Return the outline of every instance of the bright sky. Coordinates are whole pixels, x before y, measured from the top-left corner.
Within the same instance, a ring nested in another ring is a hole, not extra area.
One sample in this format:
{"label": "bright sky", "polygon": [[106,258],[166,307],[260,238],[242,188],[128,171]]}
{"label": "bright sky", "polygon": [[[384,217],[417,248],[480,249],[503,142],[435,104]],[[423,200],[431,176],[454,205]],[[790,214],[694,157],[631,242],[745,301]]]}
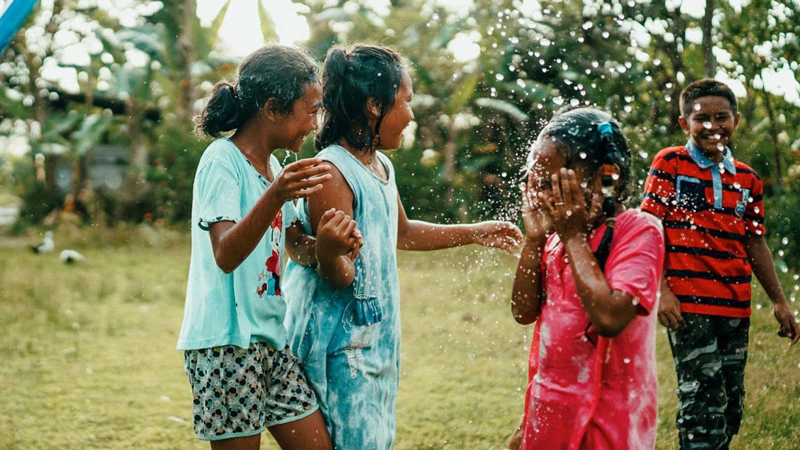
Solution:
{"label": "bright sky", "polygon": [[[258,1],[262,2],[271,18],[281,43],[288,44],[301,43],[309,39],[309,27],[305,17],[299,14],[298,11],[309,11],[306,6],[294,3],[290,0],[231,0],[228,10],[220,30],[220,39],[223,46],[234,55],[244,57],[264,44],[264,40],[261,31],[258,9]],[[197,0],[197,13],[203,25],[210,24],[223,6],[223,2],[218,0]]]}

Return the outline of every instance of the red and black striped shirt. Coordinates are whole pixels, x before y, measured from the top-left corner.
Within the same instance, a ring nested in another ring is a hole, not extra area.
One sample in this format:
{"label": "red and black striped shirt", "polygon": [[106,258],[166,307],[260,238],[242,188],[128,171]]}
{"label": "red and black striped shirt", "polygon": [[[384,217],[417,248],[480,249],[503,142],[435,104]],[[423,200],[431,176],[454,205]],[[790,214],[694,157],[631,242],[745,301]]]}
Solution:
{"label": "red and black striped shirt", "polygon": [[664,272],[670,287],[681,303],[681,312],[741,318],[749,317],[751,312],[751,271],[743,241],[746,234],[764,235],[763,188],[759,175],[746,164],[733,160],[728,149],[724,163],[713,164],[690,143],[685,146],[667,148],[658,153],[652,163],[645,185],[645,192],[641,209],[658,217],[663,221],[666,248]]}

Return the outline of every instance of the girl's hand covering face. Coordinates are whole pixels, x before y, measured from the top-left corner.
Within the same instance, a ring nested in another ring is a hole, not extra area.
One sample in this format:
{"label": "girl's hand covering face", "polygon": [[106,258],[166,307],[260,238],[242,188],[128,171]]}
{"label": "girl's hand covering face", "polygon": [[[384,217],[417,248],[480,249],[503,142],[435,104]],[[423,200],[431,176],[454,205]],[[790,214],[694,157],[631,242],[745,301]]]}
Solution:
{"label": "girl's hand covering face", "polygon": [[522,193],[522,213],[527,240],[540,241],[544,239],[553,232],[553,225],[551,219],[547,214],[542,202],[539,197],[536,188],[538,184],[536,180],[534,172],[532,170],[528,172],[528,181],[520,185]]}
{"label": "girl's hand covering face", "polygon": [[566,242],[572,238],[587,233],[602,213],[602,195],[598,192],[591,192],[591,200],[587,200],[587,190],[581,187],[575,172],[571,169],[561,168],[560,172],[551,175],[551,190],[537,193],[539,200],[545,207],[547,214],[562,242]]}

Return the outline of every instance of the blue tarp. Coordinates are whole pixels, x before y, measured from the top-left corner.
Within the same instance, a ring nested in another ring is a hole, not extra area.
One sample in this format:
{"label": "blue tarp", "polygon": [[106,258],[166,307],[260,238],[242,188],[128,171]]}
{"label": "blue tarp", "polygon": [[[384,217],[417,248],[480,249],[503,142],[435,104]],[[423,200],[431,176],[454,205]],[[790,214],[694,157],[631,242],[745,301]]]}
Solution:
{"label": "blue tarp", "polygon": [[0,52],[4,51],[6,47],[30,14],[38,0],[10,0],[7,4],[6,8],[0,14]]}

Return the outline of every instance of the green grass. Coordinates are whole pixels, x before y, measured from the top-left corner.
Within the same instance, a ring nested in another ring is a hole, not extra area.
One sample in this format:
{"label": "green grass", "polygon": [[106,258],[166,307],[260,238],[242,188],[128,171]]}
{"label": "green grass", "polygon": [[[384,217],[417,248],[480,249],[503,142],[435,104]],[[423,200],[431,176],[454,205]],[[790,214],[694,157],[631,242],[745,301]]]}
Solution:
{"label": "green grass", "polygon": [[[174,349],[181,322],[188,261],[188,243],[184,237],[154,235],[143,229],[128,229],[137,242],[129,243],[120,234],[110,237],[81,233],[62,236],[57,242],[78,246],[88,258],[83,265],[63,266],[55,254],[35,255],[20,247],[0,246],[0,449],[131,449],[208,448],[207,444],[194,439],[190,423],[190,390],[183,371],[182,354]],[[422,254],[401,253],[399,261],[402,286],[403,337],[397,449],[500,449],[521,418],[531,327],[519,327],[510,316],[508,301],[515,263],[514,257],[479,249],[460,249]],[[775,334],[769,307],[754,311],[747,379],[747,408],[741,435],[734,441],[733,449],[799,449],[800,442],[796,426],[800,419],[800,348],[790,350]],[[675,376],[663,328],[658,331],[658,351],[660,391],[658,449],[675,449]],[[271,439],[265,437],[262,448],[277,449]],[[758,301],[767,306],[759,290]]]}

